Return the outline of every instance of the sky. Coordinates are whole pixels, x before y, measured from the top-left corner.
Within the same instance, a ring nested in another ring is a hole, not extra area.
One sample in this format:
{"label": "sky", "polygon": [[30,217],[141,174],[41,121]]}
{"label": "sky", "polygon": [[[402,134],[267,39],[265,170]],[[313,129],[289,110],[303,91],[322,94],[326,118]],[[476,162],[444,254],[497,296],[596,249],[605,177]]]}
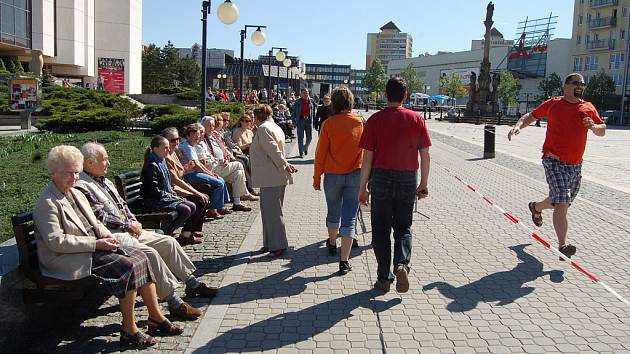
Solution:
{"label": "sky", "polygon": [[[244,58],[255,58],[259,55],[268,53],[272,46],[288,48],[289,54],[298,56],[304,63],[337,64],[350,64],[353,69],[365,69],[367,33],[376,33],[387,22],[392,21],[403,31],[413,36],[413,56],[428,52],[433,54],[439,51],[464,51],[470,49],[471,39],[483,39],[487,1],[477,0],[445,0],[437,1],[415,0],[294,0],[290,1],[268,0],[231,0],[239,8],[240,14],[238,21],[228,26],[218,21],[216,9],[224,0],[213,0],[208,20],[208,48],[234,49],[236,57],[240,55],[240,30],[246,25],[265,25],[266,43],[262,46],[256,46],[250,41],[254,29],[248,29]],[[201,43],[201,0],[144,0],[143,5],[143,44],[155,44],[161,47],[169,40],[177,47],[190,47],[194,43]],[[507,39],[515,39],[519,21],[547,17],[551,14],[559,16],[554,38],[571,38],[574,0],[495,0],[494,25]]]}

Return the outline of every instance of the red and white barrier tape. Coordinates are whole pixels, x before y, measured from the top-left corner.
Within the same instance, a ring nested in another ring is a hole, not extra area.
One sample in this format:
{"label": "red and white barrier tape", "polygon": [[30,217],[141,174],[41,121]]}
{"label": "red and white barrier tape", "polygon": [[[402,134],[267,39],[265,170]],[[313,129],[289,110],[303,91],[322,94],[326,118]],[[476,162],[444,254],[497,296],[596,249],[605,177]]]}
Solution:
{"label": "red and white barrier tape", "polygon": [[546,248],[553,252],[566,261],[569,261],[571,266],[594,282],[601,285],[605,289],[627,305],[630,306],[630,302],[605,283],[596,275],[586,270],[586,269],[576,262],[567,257],[554,247],[545,239],[527,226],[509,212],[499,206],[488,197],[479,192],[475,186],[465,181],[461,178],[453,174],[447,169],[443,167],[448,173],[452,175],[455,179],[463,184],[470,190],[481,197],[485,202],[497,210],[512,223],[519,225],[529,233],[531,237],[532,237]]}

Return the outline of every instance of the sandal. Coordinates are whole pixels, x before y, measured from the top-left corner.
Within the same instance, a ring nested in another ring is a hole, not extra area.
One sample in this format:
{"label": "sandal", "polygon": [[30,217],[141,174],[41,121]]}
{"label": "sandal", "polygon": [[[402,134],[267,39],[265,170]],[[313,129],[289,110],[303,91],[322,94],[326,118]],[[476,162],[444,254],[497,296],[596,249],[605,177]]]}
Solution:
{"label": "sandal", "polygon": [[[576,252],[576,247],[570,244],[568,244],[558,248],[558,252],[559,251],[568,258],[571,258]],[[560,262],[565,260],[561,257],[559,257]]]}
{"label": "sandal", "polygon": [[532,220],[535,226],[539,227],[543,225],[543,223],[542,212],[538,212],[535,208],[536,202],[531,202],[527,205],[531,213]]}
{"label": "sandal", "polygon": [[138,330],[135,334],[130,334],[121,329],[120,340],[121,344],[128,345],[132,345],[138,348],[146,348],[154,345],[158,342],[156,339]]}
{"label": "sandal", "polygon": [[161,322],[148,318],[148,333],[154,333],[161,332],[162,334],[169,335],[179,335],[183,333],[183,327],[179,325],[174,324],[167,319]]}

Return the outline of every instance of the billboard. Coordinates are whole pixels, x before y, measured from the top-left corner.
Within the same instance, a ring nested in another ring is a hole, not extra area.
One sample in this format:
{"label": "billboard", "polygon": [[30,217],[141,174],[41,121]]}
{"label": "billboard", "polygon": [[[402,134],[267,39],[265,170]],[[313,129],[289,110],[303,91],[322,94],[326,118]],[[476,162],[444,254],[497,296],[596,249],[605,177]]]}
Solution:
{"label": "billboard", "polygon": [[549,41],[553,34],[558,16],[552,16],[551,13],[549,17],[545,18],[531,20],[527,18],[525,21],[519,22],[517,29],[519,31],[516,35],[517,39],[514,40],[514,45],[511,49],[508,55],[507,68],[509,71],[522,77],[538,78],[546,76],[547,51]]}
{"label": "billboard", "polygon": [[8,106],[10,111],[26,111],[33,112],[41,106],[41,95],[42,97],[40,82],[38,78],[13,78],[8,81],[9,97],[9,102]]}
{"label": "billboard", "polygon": [[110,58],[104,58],[98,57],[98,68],[97,89],[104,90],[114,93],[125,93],[125,70],[124,59]]}

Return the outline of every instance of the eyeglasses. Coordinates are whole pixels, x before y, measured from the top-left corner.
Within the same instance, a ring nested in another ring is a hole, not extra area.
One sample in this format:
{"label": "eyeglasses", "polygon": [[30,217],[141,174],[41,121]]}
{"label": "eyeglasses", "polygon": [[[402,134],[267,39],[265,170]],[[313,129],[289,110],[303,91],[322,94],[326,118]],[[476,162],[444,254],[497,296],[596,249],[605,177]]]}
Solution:
{"label": "eyeglasses", "polygon": [[180,141],[180,140],[179,136],[178,138],[174,138],[169,140],[169,142],[174,143],[176,143]]}
{"label": "eyeglasses", "polygon": [[245,119],[247,120],[242,120],[242,122],[252,122],[252,120],[250,119]]}
{"label": "eyeglasses", "polygon": [[579,81],[574,81],[570,83],[574,86],[579,86],[583,87],[586,86],[585,82]]}

